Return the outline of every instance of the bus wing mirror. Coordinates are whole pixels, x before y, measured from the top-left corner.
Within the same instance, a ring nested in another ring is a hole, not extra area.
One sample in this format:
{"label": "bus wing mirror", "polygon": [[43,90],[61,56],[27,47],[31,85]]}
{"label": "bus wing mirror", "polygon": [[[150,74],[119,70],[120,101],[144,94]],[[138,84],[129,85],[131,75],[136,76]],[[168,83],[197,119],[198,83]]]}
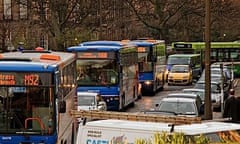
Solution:
{"label": "bus wing mirror", "polygon": [[60,101],[59,104],[59,113],[65,113],[66,111],[66,101]]}

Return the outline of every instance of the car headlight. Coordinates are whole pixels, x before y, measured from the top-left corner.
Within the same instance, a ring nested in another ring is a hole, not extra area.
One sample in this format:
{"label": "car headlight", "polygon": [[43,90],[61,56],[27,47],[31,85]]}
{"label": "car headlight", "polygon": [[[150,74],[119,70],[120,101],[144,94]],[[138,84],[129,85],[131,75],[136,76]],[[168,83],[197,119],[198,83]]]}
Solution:
{"label": "car headlight", "polygon": [[167,78],[172,79],[173,79],[173,76],[170,76]]}
{"label": "car headlight", "polygon": [[186,79],[190,76],[183,76],[183,79]]}

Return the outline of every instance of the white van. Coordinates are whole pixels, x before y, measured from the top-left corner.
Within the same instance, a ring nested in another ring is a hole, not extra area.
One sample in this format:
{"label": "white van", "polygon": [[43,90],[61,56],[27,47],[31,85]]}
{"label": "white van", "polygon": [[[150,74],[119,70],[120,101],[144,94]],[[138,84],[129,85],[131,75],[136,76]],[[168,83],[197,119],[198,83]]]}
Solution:
{"label": "white van", "polygon": [[186,138],[191,138],[189,139],[194,140],[194,136],[198,136],[201,134],[209,138],[210,142],[220,142],[222,138],[221,139],[221,134],[226,134],[230,135],[233,134],[239,136],[240,128],[240,124],[237,124],[225,122],[205,122],[194,124],[187,124],[181,125],[171,126],[167,123],[142,122],[138,121],[116,120],[108,119],[110,120],[104,120],[92,121],[85,123],[80,123],[77,137],[76,144],[100,144],[121,143],[134,144],[135,140],[140,138],[153,141],[154,134],[157,132],[181,132],[185,134]]}
{"label": "white van", "polygon": [[107,106],[106,103],[98,93],[92,92],[77,92],[77,109],[78,111],[83,110],[103,110],[103,111],[107,110]]}

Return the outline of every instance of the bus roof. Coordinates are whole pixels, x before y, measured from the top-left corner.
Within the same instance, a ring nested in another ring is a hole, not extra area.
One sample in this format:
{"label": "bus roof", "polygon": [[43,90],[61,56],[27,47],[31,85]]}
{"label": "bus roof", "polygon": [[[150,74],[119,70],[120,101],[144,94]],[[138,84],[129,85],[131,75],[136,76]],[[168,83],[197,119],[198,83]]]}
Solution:
{"label": "bus roof", "polygon": [[107,46],[115,46],[122,47],[126,45],[127,44],[129,43],[118,41],[88,41],[86,42],[81,43],[78,45],[83,46],[94,46],[98,45]]}
{"label": "bus roof", "polygon": [[106,45],[91,45],[89,46],[74,46],[67,48],[67,51],[72,52],[88,51],[117,51],[122,47],[116,46],[112,46],[108,45],[104,46]]}
{"label": "bus roof", "polygon": [[[204,49],[205,47],[205,42],[173,42],[172,45],[173,48],[184,48],[199,49]],[[211,43],[211,48],[240,48],[240,43],[238,42],[211,42],[210,45]]]}
{"label": "bus roof", "polygon": [[142,47],[149,47],[153,46],[153,44],[149,42],[143,41],[133,40],[135,41],[131,41],[128,43],[131,43],[137,46]]}
{"label": "bus roof", "polygon": [[11,70],[18,71],[43,71],[41,72],[48,71],[53,71],[60,67],[60,68],[70,63],[76,59],[75,54],[63,52],[56,52],[48,51],[50,52],[26,51],[19,51],[17,52],[11,52],[1,53],[0,56],[0,62],[1,68],[0,66],[0,71],[7,71]]}

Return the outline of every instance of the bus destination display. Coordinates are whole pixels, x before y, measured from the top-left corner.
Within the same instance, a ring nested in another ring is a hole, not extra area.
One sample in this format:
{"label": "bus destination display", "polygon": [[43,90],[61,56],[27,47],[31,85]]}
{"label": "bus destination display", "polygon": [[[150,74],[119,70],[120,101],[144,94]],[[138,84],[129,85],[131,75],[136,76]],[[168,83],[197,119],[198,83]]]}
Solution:
{"label": "bus destination display", "polygon": [[103,59],[110,58],[114,58],[114,53],[110,52],[78,52],[78,58],[93,59]]}
{"label": "bus destination display", "polygon": [[174,48],[192,48],[192,44],[185,44],[179,43],[175,43],[174,46]]}
{"label": "bus destination display", "polygon": [[11,86],[18,85],[22,85],[35,86],[42,85],[42,83],[40,83],[40,77],[38,73],[6,73],[0,72],[0,85],[13,85]]}

